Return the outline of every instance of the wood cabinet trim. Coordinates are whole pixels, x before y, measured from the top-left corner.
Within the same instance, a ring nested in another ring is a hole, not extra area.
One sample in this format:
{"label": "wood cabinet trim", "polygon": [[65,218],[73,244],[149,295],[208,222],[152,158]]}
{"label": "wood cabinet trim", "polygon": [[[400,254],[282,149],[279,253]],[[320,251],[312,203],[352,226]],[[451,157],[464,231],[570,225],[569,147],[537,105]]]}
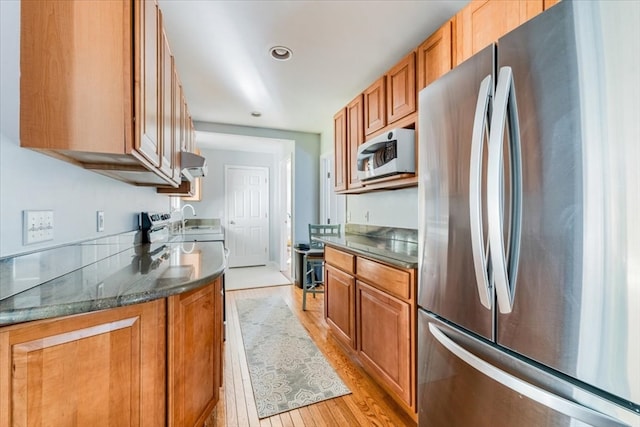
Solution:
{"label": "wood cabinet trim", "polygon": [[355,274],[355,265],[356,257],[352,254],[336,249],[330,246],[325,246],[324,253],[324,258],[327,263],[347,273],[351,274]]}

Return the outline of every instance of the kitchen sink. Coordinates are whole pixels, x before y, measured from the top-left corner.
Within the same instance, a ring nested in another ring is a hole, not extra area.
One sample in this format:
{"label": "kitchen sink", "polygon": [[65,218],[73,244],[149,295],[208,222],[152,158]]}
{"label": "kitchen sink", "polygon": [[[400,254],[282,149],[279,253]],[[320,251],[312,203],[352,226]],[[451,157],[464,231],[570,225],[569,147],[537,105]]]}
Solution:
{"label": "kitchen sink", "polygon": [[217,234],[222,233],[222,227],[220,226],[215,227],[199,226],[192,227],[187,225],[182,231],[183,234]]}
{"label": "kitchen sink", "polygon": [[192,218],[185,221],[185,227],[180,231],[173,234],[171,240],[174,241],[190,242],[199,241],[224,241],[224,233],[219,218]]}

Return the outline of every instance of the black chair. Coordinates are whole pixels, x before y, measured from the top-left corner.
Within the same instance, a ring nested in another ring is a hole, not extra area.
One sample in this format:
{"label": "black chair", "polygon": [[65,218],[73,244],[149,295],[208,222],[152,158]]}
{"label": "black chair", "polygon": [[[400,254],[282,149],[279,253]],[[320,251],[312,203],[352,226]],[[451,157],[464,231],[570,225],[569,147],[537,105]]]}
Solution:
{"label": "black chair", "polygon": [[307,293],[311,293],[315,299],[315,294],[324,293],[324,279],[323,275],[324,259],[324,243],[314,239],[314,237],[329,236],[334,236],[339,237],[341,228],[339,224],[335,225],[323,224],[309,224],[309,250],[305,252],[303,260],[304,274],[302,281],[303,298],[302,309],[306,311],[306,301]]}

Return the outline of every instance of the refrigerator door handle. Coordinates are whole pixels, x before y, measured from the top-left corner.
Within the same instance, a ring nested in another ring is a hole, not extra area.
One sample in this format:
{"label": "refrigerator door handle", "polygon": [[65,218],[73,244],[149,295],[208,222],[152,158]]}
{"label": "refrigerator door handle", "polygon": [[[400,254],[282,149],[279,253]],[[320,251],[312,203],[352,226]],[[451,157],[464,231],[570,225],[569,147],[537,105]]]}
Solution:
{"label": "refrigerator door handle", "polygon": [[[499,309],[501,313],[510,313],[513,309],[520,244],[522,197],[522,171],[520,149],[520,134],[515,89],[511,67],[500,67],[493,107],[492,119],[490,127],[487,190],[489,241],[492,269]],[[503,213],[503,150],[505,125],[508,125],[509,157],[511,170],[509,215],[511,219],[507,249],[504,244]]]}
{"label": "refrigerator door handle", "polygon": [[492,292],[487,271],[487,261],[489,254],[485,249],[484,238],[482,204],[482,157],[485,137],[488,133],[489,118],[493,84],[491,74],[482,79],[478,95],[473,126],[470,160],[469,190],[470,224],[472,251],[476,282],[479,298],[482,305],[488,309],[492,309]]}
{"label": "refrigerator door handle", "polygon": [[434,323],[429,323],[429,331],[438,342],[461,360],[478,371],[508,388],[560,413],[594,426],[628,427],[628,425],[610,416],[586,407],[529,383],[502,370],[468,351],[450,338]]}

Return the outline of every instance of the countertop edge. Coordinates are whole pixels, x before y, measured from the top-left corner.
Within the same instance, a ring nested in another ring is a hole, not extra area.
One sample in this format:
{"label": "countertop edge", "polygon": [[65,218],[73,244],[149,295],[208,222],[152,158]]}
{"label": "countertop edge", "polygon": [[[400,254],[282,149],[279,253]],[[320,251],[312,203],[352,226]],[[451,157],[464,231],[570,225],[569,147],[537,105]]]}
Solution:
{"label": "countertop edge", "polygon": [[216,269],[209,274],[196,279],[163,289],[142,291],[134,293],[67,303],[53,304],[48,306],[6,309],[0,311],[0,328],[9,327],[19,324],[32,321],[51,319],[103,310],[144,303],[194,290],[206,285],[223,275],[227,268],[226,262],[222,262]]}
{"label": "countertop edge", "polygon": [[49,306],[24,309],[5,310],[0,313],[0,327],[10,326],[30,321],[50,319],[77,314],[81,314],[108,309],[144,303],[194,290],[210,283],[222,275],[225,270],[224,265],[221,269],[208,276],[203,277],[193,281],[187,282],[178,286],[152,292],[143,292],[114,297]]}
{"label": "countertop edge", "polygon": [[408,269],[417,269],[418,265],[418,260],[411,262],[395,259],[371,252],[358,249],[348,245],[325,239],[321,237],[314,237],[314,239],[323,242],[327,246],[331,246],[360,256],[392,265],[398,267]]}

